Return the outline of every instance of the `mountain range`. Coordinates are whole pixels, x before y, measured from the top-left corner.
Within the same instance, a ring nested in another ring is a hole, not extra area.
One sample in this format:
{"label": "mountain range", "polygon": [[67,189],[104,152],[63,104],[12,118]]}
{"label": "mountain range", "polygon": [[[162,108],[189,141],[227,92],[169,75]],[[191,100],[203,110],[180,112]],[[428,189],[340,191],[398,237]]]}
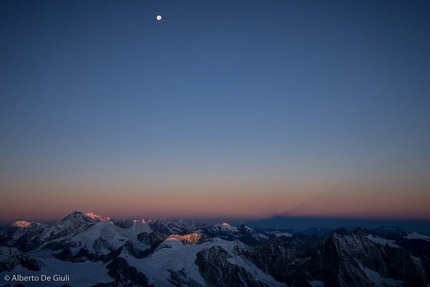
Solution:
{"label": "mountain range", "polygon": [[75,211],[60,220],[47,224],[23,221],[16,221],[0,233],[0,286],[90,286],[94,287],[127,286],[194,286],[248,286],[252,287],[287,286],[430,286],[430,237],[416,232],[403,232],[396,228],[371,230],[359,228],[348,228],[301,233],[292,231],[255,229],[245,225],[233,226],[227,223],[207,224],[192,222],[164,220],[136,220],[116,221],[109,217]]}

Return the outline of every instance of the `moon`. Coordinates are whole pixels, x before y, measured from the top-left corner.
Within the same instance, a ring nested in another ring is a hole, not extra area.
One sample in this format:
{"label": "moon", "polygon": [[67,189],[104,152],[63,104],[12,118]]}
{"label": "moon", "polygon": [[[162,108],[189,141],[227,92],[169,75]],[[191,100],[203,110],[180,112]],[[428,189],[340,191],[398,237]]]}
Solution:
{"label": "moon", "polygon": [[156,18],[159,22],[162,18],[162,16],[161,15],[157,15]]}

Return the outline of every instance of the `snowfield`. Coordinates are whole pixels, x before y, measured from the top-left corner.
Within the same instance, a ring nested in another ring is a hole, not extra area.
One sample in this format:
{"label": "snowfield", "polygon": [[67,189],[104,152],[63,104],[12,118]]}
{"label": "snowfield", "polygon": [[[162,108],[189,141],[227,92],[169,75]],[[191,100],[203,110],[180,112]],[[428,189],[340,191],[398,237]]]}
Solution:
{"label": "snowfield", "polygon": [[[279,287],[309,285],[315,287],[327,285],[345,286],[417,286],[430,286],[429,259],[426,251],[430,246],[430,237],[415,232],[399,233],[393,237],[359,228],[355,230],[340,229],[322,236],[298,235],[274,230],[260,233],[245,225],[233,226],[227,223],[211,225],[184,221],[154,220],[130,220],[116,222],[110,218],[89,213],[73,212],[67,216],[50,224],[38,224],[24,221],[16,223],[0,235],[0,286],[5,284],[31,286],[71,286],[88,287],[106,283],[112,286],[145,286],[166,287],[189,286],[196,287],[219,286]],[[11,279],[32,277],[32,281],[4,281],[5,276]],[[55,275],[64,281],[53,280]]]}

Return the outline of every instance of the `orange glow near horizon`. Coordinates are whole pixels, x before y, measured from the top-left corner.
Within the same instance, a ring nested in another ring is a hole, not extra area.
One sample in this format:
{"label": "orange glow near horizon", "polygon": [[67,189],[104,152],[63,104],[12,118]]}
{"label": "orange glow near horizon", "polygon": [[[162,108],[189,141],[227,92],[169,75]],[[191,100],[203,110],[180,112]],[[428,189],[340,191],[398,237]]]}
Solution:
{"label": "orange glow near horizon", "polygon": [[253,182],[246,184],[231,182],[222,184],[190,183],[184,182],[177,184],[163,183],[105,184],[89,183],[63,184],[57,183],[10,184],[2,187],[3,198],[0,204],[1,216],[0,221],[33,220],[49,220],[60,219],[72,211],[92,212],[114,218],[128,219],[143,218],[246,218],[251,219],[271,217],[275,215],[333,217],[390,218],[413,219],[430,219],[430,199],[428,186],[404,184],[343,184],[330,185],[329,183],[282,183]]}

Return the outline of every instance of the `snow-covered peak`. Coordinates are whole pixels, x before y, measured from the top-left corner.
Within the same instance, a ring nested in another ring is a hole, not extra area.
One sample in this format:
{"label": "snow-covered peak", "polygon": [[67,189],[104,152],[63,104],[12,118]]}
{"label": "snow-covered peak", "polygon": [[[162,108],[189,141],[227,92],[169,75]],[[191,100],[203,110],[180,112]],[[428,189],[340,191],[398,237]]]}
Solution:
{"label": "snow-covered peak", "polygon": [[143,232],[152,233],[153,231],[147,222],[143,219],[139,220],[133,220],[133,223],[131,227],[133,230],[139,233]]}
{"label": "snow-covered peak", "polygon": [[85,213],[85,215],[89,217],[98,222],[100,221],[104,222],[108,222],[113,220],[112,219],[111,217],[106,217],[101,215],[97,215],[91,212],[89,213]]}
{"label": "snow-covered peak", "polygon": [[160,232],[165,234],[180,233],[184,233],[189,232],[193,230],[193,227],[189,226],[184,220],[173,221],[162,219],[156,219],[154,220],[148,220],[148,222],[151,228],[155,231]]}
{"label": "snow-covered peak", "polygon": [[72,212],[63,218],[62,221],[66,221],[70,220],[77,219],[87,218],[89,216],[87,216],[83,213],[79,211],[74,211]]}
{"label": "snow-covered peak", "polygon": [[67,236],[72,235],[72,236],[87,229],[91,226],[97,223],[98,221],[78,211],[74,211],[65,217],[61,220],[55,221],[46,227],[43,232],[40,236],[40,241],[44,242],[63,237]]}
{"label": "snow-covered peak", "polygon": [[40,225],[40,223],[36,222],[20,221],[15,221],[10,225],[11,227],[26,228],[32,228],[36,227]]}
{"label": "snow-covered peak", "polygon": [[228,223],[224,222],[225,223],[216,224],[213,226],[222,230],[227,230],[233,232],[238,232],[238,231],[237,227],[232,226]]}
{"label": "snow-covered peak", "polygon": [[101,216],[102,215],[97,215],[91,212],[89,213],[83,213],[79,211],[74,211],[68,215],[61,220],[63,222],[69,222],[75,224],[87,224],[92,223],[90,224],[96,223],[101,221],[104,222],[109,222],[113,220],[109,217]]}
{"label": "snow-covered peak", "polygon": [[132,221],[134,222],[132,223],[138,223],[136,222],[144,223],[145,225],[146,221],[145,219],[136,219]]}
{"label": "snow-covered peak", "polygon": [[188,225],[183,219],[179,219],[177,222],[178,224],[183,225]]}

